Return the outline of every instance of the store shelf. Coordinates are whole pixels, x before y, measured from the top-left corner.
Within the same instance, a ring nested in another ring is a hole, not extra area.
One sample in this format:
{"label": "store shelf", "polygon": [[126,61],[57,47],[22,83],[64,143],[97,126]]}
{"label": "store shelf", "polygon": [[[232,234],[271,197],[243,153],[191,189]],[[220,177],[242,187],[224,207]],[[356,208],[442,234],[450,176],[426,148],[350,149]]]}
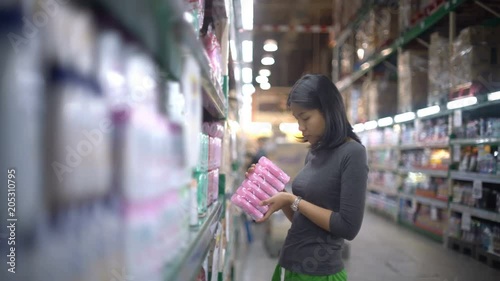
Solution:
{"label": "store shelf", "polygon": [[218,223],[222,216],[222,204],[219,201],[210,207],[209,214],[198,228],[191,230],[189,238],[189,247],[179,259],[177,264],[173,268],[167,269],[166,277],[165,280],[174,281],[187,281],[194,280],[199,268],[207,255],[211,243],[216,232]]}
{"label": "store shelf", "polygon": [[398,194],[398,192],[392,189],[388,188],[384,186],[373,184],[368,184],[368,185],[367,189],[370,191],[374,191],[380,193],[391,196],[397,196]]}
{"label": "store shelf", "polygon": [[372,164],[368,166],[371,170],[375,170],[391,172],[398,172],[399,170],[398,168],[394,167],[389,167],[381,165],[373,164]]}
{"label": "store shelf", "polygon": [[405,174],[409,173],[410,172],[417,173],[421,173],[425,174],[429,176],[438,177],[448,177],[448,172],[447,170],[429,169],[425,169],[409,168],[411,169],[405,168],[400,168],[399,171],[400,173]]}
{"label": "store shelf", "polygon": [[416,149],[435,148],[449,148],[449,142],[447,141],[441,141],[437,142],[424,142],[409,144],[402,144],[399,146],[400,150],[411,150]]}
{"label": "store shelf", "polygon": [[497,213],[480,209],[470,207],[455,203],[451,203],[450,205],[450,209],[457,212],[464,213],[468,213],[472,216],[483,219],[500,223],[500,213]]}
{"label": "store shelf", "polygon": [[399,147],[396,145],[385,144],[381,145],[378,145],[368,146],[367,150],[370,151],[376,151],[385,150],[396,149]]}
{"label": "store shelf", "polygon": [[454,139],[450,141],[450,144],[453,145],[471,145],[490,144],[500,144],[500,138],[478,138],[476,139]]}
{"label": "store shelf", "polygon": [[[191,25],[184,20],[185,4],[179,0],[156,2],[158,1],[148,1],[136,7],[123,7],[117,2],[106,0],[92,0],[91,4],[95,5],[98,10],[105,10],[129,33],[133,35],[150,51],[170,79],[179,80],[181,76],[183,54],[190,53],[195,58],[201,70],[203,93],[203,107],[216,119],[225,119],[226,105],[221,85],[211,79],[211,72],[207,53]],[[137,22],[138,18],[147,20]],[[141,9],[137,7],[146,7]],[[155,29],[151,30],[154,25]]]}
{"label": "store shelf", "polygon": [[444,209],[448,208],[448,204],[446,201],[440,200],[436,198],[431,198],[414,195],[403,193],[399,193],[400,198],[404,198],[413,200],[413,199],[420,203],[426,204],[427,205],[434,206],[439,208]]}
{"label": "store shelf", "polygon": [[441,6],[433,13],[427,17],[421,20],[421,22],[416,25],[394,41],[390,46],[373,55],[362,64],[360,70],[345,78],[336,83],[337,88],[342,92],[348,87],[364,75],[369,71],[392,55],[396,53],[398,48],[402,47],[419,36],[433,26],[439,21],[466,1],[467,0],[453,0],[447,2]]}
{"label": "store shelf", "polygon": [[469,172],[455,171],[451,171],[450,173],[450,177],[451,179],[467,181],[472,181],[479,180],[483,182],[493,183],[496,184],[500,184],[500,175],[490,174],[479,173]]}

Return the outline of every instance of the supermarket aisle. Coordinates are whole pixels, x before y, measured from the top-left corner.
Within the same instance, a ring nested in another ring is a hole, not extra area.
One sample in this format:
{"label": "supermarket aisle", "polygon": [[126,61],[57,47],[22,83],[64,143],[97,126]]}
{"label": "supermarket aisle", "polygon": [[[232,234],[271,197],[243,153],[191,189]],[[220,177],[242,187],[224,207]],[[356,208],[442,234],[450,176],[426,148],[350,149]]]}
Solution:
{"label": "supermarket aisle", "polygon": [[[468,257],[444,248],[443,245],[397,225],[368,211],[367,211],[362,229],[355,241],[351,242],[351,258],[345,262],[349,276],[349,281],[470,281],[474,280],[489,281],[499,280],[500,271],[490,268]],[[269,258],[264,249],[262,241],[263,237],[262,227],[255,227],[256,240],[248,249],[248,255],[243,262],[245,268],[239,281],[269,281],[277,260]]]}

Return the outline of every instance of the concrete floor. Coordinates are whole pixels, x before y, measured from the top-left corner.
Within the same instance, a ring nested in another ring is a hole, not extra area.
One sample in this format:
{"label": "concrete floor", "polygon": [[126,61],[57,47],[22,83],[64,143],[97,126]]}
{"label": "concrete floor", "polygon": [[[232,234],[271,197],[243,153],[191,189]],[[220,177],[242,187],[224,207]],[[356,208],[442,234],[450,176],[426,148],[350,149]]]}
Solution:
{"label": "concrete floor", "polygon": [[[363,227],[354,241],[350,242],[351,257],[345,261],[349,281],[500,281],[500,270],[493,269],[471,258],[447,249],[442,245],[396,224],[369,211],[366,211]],[[255,240],[246,249],[241,252],[237,269],[237,281],[270,281],[272,274],[277,262],[277,258],[270,258],[263,246],[264,229],[262,225],[253,225]]]}

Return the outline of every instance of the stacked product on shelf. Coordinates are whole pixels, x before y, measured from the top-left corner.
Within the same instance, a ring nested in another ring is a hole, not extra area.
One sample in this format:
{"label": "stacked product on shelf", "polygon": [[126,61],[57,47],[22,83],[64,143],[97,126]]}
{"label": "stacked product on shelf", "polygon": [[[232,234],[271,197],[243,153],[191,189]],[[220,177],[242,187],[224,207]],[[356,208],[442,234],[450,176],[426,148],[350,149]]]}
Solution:
{"label": "stacked product on shelf", "polygon": [[[453,44],[453,49],[450,60],[451,74],[451,84],[452,90],[449,97],[450,100],[462,97],[466,95],[475,95],[482,94],[489,90],[492,82],[500,80],[500,73],[498,65],[498,57],[500,56],[499,39],[496,35],[498,32],[498,28],[479,26],[474,26],[463,29],[460,33]],[[460,88],[465,86],[468,82],[473,84],[468,86],[471,91],[460,91]]]}
{"label": "stacked product on shelf", "polygon": [[[112,280],[118,278],[144,280],[164,280],[166,275],[175,277],[180,259],[191,245],[195,231],[189,227],[191,205],[190,186],[195,189],[194,201],[196,220],[199,205],[207,207],[217,202],[224,127],[220,122],[207,123],[203,142],[197,138],[201,133],[202,112],[201,77],[199,62],[191,53],[182,53],[182,71],[178,81],[166,81],[148,39],[156,29],[152,28],[140,36],[124,27],[123,14],[109,9],[108,1],[93,1],[90,5],[70,3],[57,7],[57,17],[51,17],[35,37],[17,50],[8,41],[0,40],[0,47],[10,59],[1,61],[2,81],[0,100],[2,106],[0,124],[3,131],[13,131],[2,147],[22,147],[29,154],[1,151],[10,166],[23,170],[25,179],[18,181],[27,187],[18,192],[20,199],[18,236],[23,245],[18,248],[18,261],[26,270],[13,276],[14,280]],[[10,16],[7,25],[13,31],[22,30],[23,18],[44,13],[37,5],[25,10],[14,4],[0,7],[0,14]],[[215,68],[217,83],[222,82],[219,50],[214,50],[215,43],[208,43],[214,61],[209,67]],[[203,184],[192,183],[195,167],[204,175]],[[135,12],[127,2],[123,10],[129,15]],[[152,18],[137,25],[139,29],[146,24],[154,25]],[[22,121],[23,132],[17,130],[17,121]],[[147,9],[151,5],[143,3],[136,8]],[[206,196],[198,202],[198,190]],[[4,111],[6,103],[13,109]],[[19,158],[30,159],[31,165]],[[14,78],[9,76],[10,72],[17,73]],[[30,196],[22,196],[26,190]]]}
{"label": "stacked product on shelf", "polygon": [[428,99],[427,101],[428,105],[433,105],[440,104],[442,101],[447,99],[447,94],[450,89],[450,51],[448,38],[441,36],[437,31],[436,33],[431,34],[429,48],[428,73]]}
{"label": "stacked product on shelf", "polygon": [[362,95],[367,96],[368,102],[368,120],[374,120],[382,117],[391,116],[397,113],[396,110],[397,110],[394,106],[397,102],[397,83],[389,77],[381,77],[378,79],[374,79],[372,80],[368,79],[364,82]]}
{"label": "stacked product on shelf", "polygon": [[428,77],[428,58],[427,51],[409,50],[399,53],[398,60],[398,95],[397,99],[398,105],[398,113],[408,112],[412,112],[417,109],[425,107],[427,103]]}

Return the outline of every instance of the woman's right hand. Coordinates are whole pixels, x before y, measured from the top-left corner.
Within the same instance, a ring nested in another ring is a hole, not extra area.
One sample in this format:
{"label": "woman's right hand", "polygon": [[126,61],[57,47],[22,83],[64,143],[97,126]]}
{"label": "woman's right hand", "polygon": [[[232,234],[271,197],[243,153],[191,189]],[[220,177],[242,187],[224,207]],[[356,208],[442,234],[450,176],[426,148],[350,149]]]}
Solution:
{"label": "woman's right hand", "polygon": [[246,173],[245,172],[245,177],[247,178],[254,172],[255,168],[256,165],[254,164],[252,164],[248,169]]}

